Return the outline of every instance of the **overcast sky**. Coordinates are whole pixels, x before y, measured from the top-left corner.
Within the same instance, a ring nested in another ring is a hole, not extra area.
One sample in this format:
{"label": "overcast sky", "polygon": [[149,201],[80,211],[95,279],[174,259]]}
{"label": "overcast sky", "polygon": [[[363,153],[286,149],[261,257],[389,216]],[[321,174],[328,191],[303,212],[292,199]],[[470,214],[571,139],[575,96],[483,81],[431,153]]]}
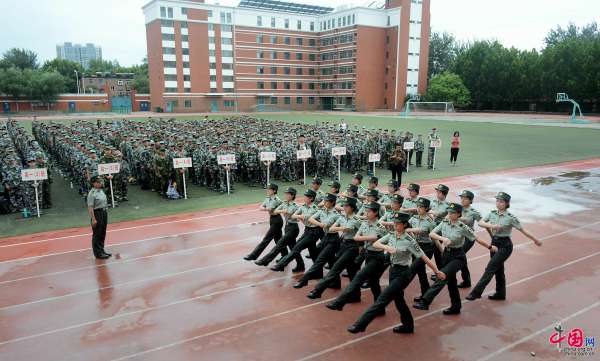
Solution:
{"label": "overcast sky", "polygon": [[[12,47],[27,48],[37,52],[41,61],[54,58],[56,54],[56,45],[68,41],[76,43],[93,43],[101,46],[104,59],[115,59],[125,66],[139,63],[146,53],[144,18],[141,8],[148,0],[22,0],[16,1],[0,0],[3,4],[0,13],[0,53]],[[557,25],[565,26],[572,22],[579,26],[595,21],[600,23],[600,0],[432,0],[431,23],[433,31],[447,31],[453,33],[459,40],[496,39],[505,45],[523,49],[542,48],[545,34]],[[350,3],[342,0],[328,0],[326,5],[335,6]],[[239,0],[220,0],[222,5],[237,5]],[[297,0],[297,2],[322,5],[324,1],[306,0]],[[365,5],[372,1],[354,0],[355,5]]]}

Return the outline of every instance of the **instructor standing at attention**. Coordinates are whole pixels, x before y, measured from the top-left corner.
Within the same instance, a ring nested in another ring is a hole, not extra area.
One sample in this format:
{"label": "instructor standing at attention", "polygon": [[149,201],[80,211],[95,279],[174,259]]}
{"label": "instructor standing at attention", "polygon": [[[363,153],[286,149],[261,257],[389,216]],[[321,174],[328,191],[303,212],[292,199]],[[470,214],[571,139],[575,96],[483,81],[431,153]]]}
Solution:
{"label": "instructor standing at attention", "polygon": [[103,190],[102,179],[96,176],[91,178],[92,189],[88,193],[87,202],[93,234],[92,239],[92,247],[95,258],[100,259],[107,259],[111,257],[110,253],[105,252],[104,247],[106,235],[107,223],[107,197]]}

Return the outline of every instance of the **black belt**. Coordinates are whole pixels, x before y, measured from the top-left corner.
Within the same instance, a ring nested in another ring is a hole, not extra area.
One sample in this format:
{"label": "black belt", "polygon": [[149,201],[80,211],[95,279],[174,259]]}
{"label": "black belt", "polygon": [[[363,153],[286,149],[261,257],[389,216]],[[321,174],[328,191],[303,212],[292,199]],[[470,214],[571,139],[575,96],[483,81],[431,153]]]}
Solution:
{"label": "black belt", "polygon": [[511,238],[510,236],[494,236],[493,235],[492,240],[500,240],[498,241],[509,240],[510,242]]}
{"label": "black belt", "polygon": [[372,255],[382,255],[383,253],[383,251],[377,251],[367,250],[367,254]]}
{"label": "black belt", "polygon": [[343,242],[346,242],[351,243],[356,241],[353,239],[343,239]]}
{"label": "black belt", "polygon": [[108,209],[106,208],[98,208],[93,210],[95,211],[93,212],[100,211],[105,211]]}
{"label": "black belt", "polygon": [[392,268],[401,269],[407,269],[410,267],[408,266],[402,265],[392,264],[391,266]]}

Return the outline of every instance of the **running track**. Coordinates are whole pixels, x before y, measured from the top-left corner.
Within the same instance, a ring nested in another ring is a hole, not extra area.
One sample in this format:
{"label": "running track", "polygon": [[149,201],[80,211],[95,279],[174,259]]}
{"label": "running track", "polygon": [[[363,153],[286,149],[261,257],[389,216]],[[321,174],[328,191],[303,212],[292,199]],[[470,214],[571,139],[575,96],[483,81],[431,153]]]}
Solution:
{"label": "running track", "polygon": [[[515,249],[507,265],[508,302],[495,302],[484,299],[474,302],[465,302],[461,316],[443,316],[440,311],[448,305],[447,291],[442,291],[429,311],[412,310],[416,321],[416,334],[407,336],[391,334],[391,328],[400,321],[392,304],[386,316],[376,319],[364,334],[352,335],[344,331],[372,301],[370,291],[363,292],[363,303],[349,305],[341,312],[330,311],[323,306],[340,292],[328,290],[319,301],[306,299],[310,286],[301,290],[290,288],[297,276],[290,273],[275,273],[241,259],[266,231],[263,214],[254,205],[109,225],[108,248],[115,256],[107,262],[91,258],[89,229],[76,229],[1,239],[0,244],[0,360],[365,360],[431,359],[444,360],[517,360],[529,358],[530,350],[543,360],[564,359],[548,342],[552,326],[561,319],[565,328],[581,327],[588,335],[600,337],[600,220],[600,194],[585,187],[585,181],[600,183],[600,158],[591,160],[453,178],[422,183],[423,195],[432,193],[434,184],[441,182],[450,186],[452,198],[465,187],[476,191],[475,207],[485,211],[493,206],[493,194],[500,188],[515,195],[527,188],[532,178],[549,177],[575,171],[591,171],[593,175],[583,180],[576,176],[562,177],[556,188],[531,187],[532,196],[514,199],[513,210],[528,228],[544,241],[543,248],[536,247],[518,233],[514,234]],[[488,259],[485,249],[476,245],[468,255],[473,279],[478,280]],[[418,292],[418,282],[413,282],[405,293],[408,304]],[[540,200],[547,200],[549,210],[540,211]]]}

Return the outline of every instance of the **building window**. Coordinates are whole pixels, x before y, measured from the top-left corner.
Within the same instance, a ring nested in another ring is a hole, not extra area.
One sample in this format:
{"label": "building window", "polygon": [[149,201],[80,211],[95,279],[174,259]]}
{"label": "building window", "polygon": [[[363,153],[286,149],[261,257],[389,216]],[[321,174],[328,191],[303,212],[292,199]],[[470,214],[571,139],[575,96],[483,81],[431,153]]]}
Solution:
{"label": "building window", "polygon": [[221,53],[222,57],[233,57],[233,51],[229,50],[222,50]]}
{"label": "building window", "polygon": [[208,37],[208,40],[209,44],[215,44],[215,37]]}
{"label": "building window", "polygon": [[316,55],[314,54],[309,54],[309,60],[311,61],[315,61],[316,59]]}
{"label": "building window", "polygon": [[296,88],[297,90],[301,90],[303,88],[303,84],[301,82],[297,82],[296,84]]}
{"label": "building window", "polygon": [[275,97],[271,97],[270,102],[270,104],[275,105],[278,103],[278,99]]}
{"label": "building window", "polygon": [[315,70],[314,68],[310,68],[308,69],[309,75],[315,75]]}
{"label": "building window", "polygon": [[276,44],[277,42],[277,36],[273,35],[270,36],[271,44]]}
{"label": "building window", "polygon": [[[163,63],[165,68],[176,68],[176,62],[174,61],[164,61]],[[102,82],[101,83],[102,85]]]}
{"label": "building window", "polygon": [[177,75],[169,74],[165,74],[164,77],[165,81],[177,81]]}
{"label": "building window", "polygon": [[257,89],[264,89],[264,82],[260,81],[258,82],[257,83]]}
{"label": "building window", "polygon": [[390,43],[390,39],[389,35],[387,36],[386,37],[386,44],[389,44]]}
{"label": "building window", "polygon": [[301,68],[296,68],[296,75],[303,75],[303,69]]}
{"label": "building window", "polygon": [[296,100],[296,104],[302,104],[303,102],[302,97],[297,97]]}
{"label": "building window", "polygon": [[289,21],[290,23],[289,19],[285,19],[284,22],[284,27],[287,29],[289,29]]}
{"label": "building window", "polygon": [[234,107],[235,103],[233,100],[224,100],[223,102],[223,106],[226,107]]}
{"label": "building window", "polygon": [[314,90],[315,88],[315,83],[309,83],[309,89]]}
{"label": "building window", "polygon": [[181,14],[183,15],[187,15],[187,8],[183,7],[181,9]]}
{"label": "building window", "polygon": [[391,17],[389,16],[387,16],[387,26],[390,26],[391,22]]}
{"label": "building window", "polygon": [[176,54],[176,49],[174,48],[163,48],[163,54]]}
{"label": "building window", "polygon": [[262,26],[262,16],[257,16],[257,26]]}
{"label": "building window", "polygon": [[284,67],[284,73],[285,75],[289,75],[291,72],[291,71],[290,67]]}
{"label": "building window", "polygon": [[230,25],[221,25],[221,31],[224,32],[232,32],[232,26]]}
{"label": "building window", "polygon": [[210,75],[210,81],[215,81],[217,80],[217,76],[215,75]]}
{"label": "building window", "polygon": [[263,42],[263,36],[262,34],[258,34],[256,37],[256,42],[260,44]]}
{"label": "building window", "polygon": [[229,63],[222,63],[221,66],[222,69],[227,70],[232,70],[233,68],[233,64]]}
{"label": "building window", "polygon": [[291,104],[291,98],[289,97],[284,97],[284,104],[289,105]]}
{"label": "building window", "polygon": [[174,26],[174,22],[171,20],[161,20],[160,23],[161,21],[161,26],[164,27],[172,27]]}
{"label": "building window", "polygon": [[214,31],[214,24],[210,23],[208,25],[208,31]]}
{"label": "building window", "polygon": [[164,7],[160,7],[160,14],[162,18],[166,18],[166,8]]}
{"label": "building window", "polygon": [[388,58],[389,58],[389,51],[386,51],[386,53],[385,57]]}
{"label": "building window", "polygon": [[309,39],[309,46],[315,46],[316,44],[316,43],[315,39]]}
{"label": "building window", "polygon": [[291,41],[291,38],[289,37],[284,37],[284,42],[286,45],[290,45]]}
{"label": "building window", "polygon": [[308,99],[308,103],[311,105],[313,105],[315,102],[315,98],[313,97],[309,97]]}
{"label": "building window", "polygon": [[172,88],[166,87],[164,91],[166,93],[177,93],[178,91],[178,89],[176,88]]}
{"label": "building window", "polygon": [[184,100],[184,107],[186,108],[190,108],[192,107],[192,103],[191,100]]}
{"label": "building window", "polygon": [[224,12],[220,12],[220,22],[222,23],[226,23],[226,14]]}
{"label": "building window", "polygon": [[338,27],[341,27],[342,26],[342,22],[340,17],[338,17]]}
{"label": "building window", "polygon": [[217,88],[210,88],[210,93],[216,93],[217,92]]}
{"label": "building window", "polygon": [[277,82],[271,82],[271,89],[277,89]]}
{"label": "building window", "polygon": [[189,68],[189,62],[183,62],[183,68]]}
{"label": "building window", "polygon": [[276,19],[275,17],[271,17],[271,27],[276,27]]}
{"label": "building window", "polygon": [[301,30],[302,28],[302,24],[301,20],[297,20],[297,30]]}
{"label": "building window", "polygon": [[257,58],[261,59],[264,58],[264,53],[261,51],[257,51]]}
{"label": "building window", "polygon": [[296,60],[302,60],[302,53],[296,53]]}
{"label": "building window", "polygon": [[355,24],[355,14],[352,14],[352,24]]}
{"label": "building window", "polygon": [[222,76],[222,81],[225,82],[233,82],[234,80],[234,76]]}
{"label": "building window", "polygon": [[271,54],[271,59],[277,59],[277,53],[276,51],[272,51]]}
{"label": "building window", "polygon": [[284,82],[284,89],[289,90],[290,88],[290,82]]}
{"label": "building window", "polygon": [[314,22],[310,22],[310,31],[314,31],[315,30],[315,26]]}
{"label": "building window", "polygon": [[182,55],[189,55],[189,48],[182,48]]}
{"label": "building window", "polygon": [[388,88],[388,84],[386,81],[384,84],[384,89],[387,90]]}
{"label": "building window", "polygon": [[226,16],[228,25],[229,24],[233,23],[232,22],[232,17],[231,13],[227,13]]}
{"label": "building window", "polygon": [[173,18],[173,8],[169,7],[167,9],[168,16],[166,17],[170,18]]}
{"label": "building window", "polygon": [[264,74],[264,66],[258,66],[257,69],[257,74]]}
{"label": "building window", "polygon": [[284,59],[286,60],[290,60],[291,56],[290,52],[284,52]]}
{"label": "building window", "polygon": [[182,42],[188,42],[189,40],[189,35],[181,35],[181,38]]}
{"label": "building window", "polygon": [[221,37],[221,44],[226,45],[231,45],[232,43],[232,38],[227,38]]}
{"label": "building window", "polygon": [[208,18],[209,18],[213,17],[213,13],[212,10],[208,10],[207,14]]}
{"label": "building window", "polygon": [[301,38],[296,38],[296,45],[302,46],[303,44],[303,39]]}
{"label": "building window", "polygon": [[210,63],[209,64],[209,69],[216,69],[216,63],[212,62]]}
{"label": "building window", "polygon": [[191,76],[189,75],[184,75],[183,77],[184,79],[182,80],[186,81],[190,81],[191,80]]}
{"label": "building window", "polygon": [[174,38],[174,34],[162,34],[162,40],[168,41],[172,41],[176,40]]}
{"label": "building window", "polygon": [[277,67],[271,67],[271,74],[277,74]]}
{"label": "building window", "polygon": [[342,25],[345,26],[346,26],[346,17],[344,17],[346,16],[342,17]]}

